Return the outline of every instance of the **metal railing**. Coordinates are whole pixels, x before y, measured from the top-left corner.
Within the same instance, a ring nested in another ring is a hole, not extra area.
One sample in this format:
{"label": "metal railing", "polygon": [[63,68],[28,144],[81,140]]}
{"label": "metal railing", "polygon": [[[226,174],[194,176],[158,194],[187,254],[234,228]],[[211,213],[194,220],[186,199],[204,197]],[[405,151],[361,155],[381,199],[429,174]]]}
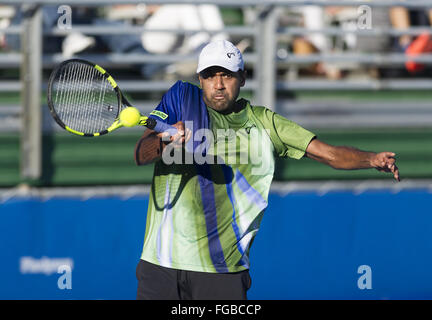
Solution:
{"label": "metal railing", "polygon": [[[80,5],[93,6],[117,4],[140,4],[144,3],[149,4],[206,4],[215,4],[221,6],[231,7],[246,6],[302,6],[307,5],[330,6],[354,6],[367,5],[373,7],[380,7],[401,6],[409,8],[416,8],[421,7],[428,8],[432,7],[432,5],[429,0],[412,0],[408,1],[402,0],[382,0],[376,1],[362,0],[356,1],[358,0],[242,0],[240,5],[238,1],[228,0],[144,0],[68,0],[66,4],[73,5]],[[54,0],[2,0],[1,4],[7,4],[11,5],[18,4],[53,4],[57,5],[64,4],[64,1]]]}
{"label": "metal railing", "polygon": [[[340,28],[330,27],[319,30],[313,30],[297,27],[280,27],[277,22],[284,8],[307,5],[328,6],[362,6],[379,7],[402,6],[412,8],[432,8],[432,2],[428,0],[397,1],[397,0],[366,1],[278,0],[244,0],[240,1],[226,0],[211,1],[191,0],[155,0],[144,2],[148,4],[215,4],[222,7],[253,7],[257,12],[255,25],[230,26],[220,30],[232,36],[252,38],[254,43],[252,51],[244,54],[246,65],[253,70],[253,78],[248,80],[245,89],[253,91],[253,103],[273,108],[282,113],[289,113],[302,124],[309,124],[316,127],[323,124],[332,125],[361,126],[371,121],[366,114],[360,115],[358,110],[370,110],[361,106],[355,110],[348,108],[343,109],[351,114],[342,120],[324,116],[313,118],[302,116],[302,112],[277,99],[278,92],[294,90],[425,90],[432,89],[432,81],[427,79],[355,80],[346,80],[332,81],[327,80],[281,79],[276,76],[278,69],[289,68],[323,61],[328,62],[370,64],[379,66],[402,65],[408,60],[432,64],[432,54],[426,54],[408,58],[403,54],[376,53],[372,54],[347,53],[313,54],[302,56],[289,53],[283,58],[277,58],[276,50],[278,42],[285,40],[290,41],[294,36],[318,33],[330,36],[343,36],[347,31]],[[5,106],[1,108],[0,115],[22,118],[18,121],[9,121],[9,125],[0,125],[1,130],[20,130],[22,138],[22,177],[27,178],[38,178],[40,174],[40,147],[41,124],[47,128],[47,116],[42,114],[40,106],[41,94],[46,85],[41,78],[43,68],[51,68],[65,58],[60,54],[43,54],[40,44],[43,36],[63,36],[73,32],[80,32],[87,35],[140,34],[144,32],[156,32],[167,31],[179,34],[190,35],[203,30],[148,29],[140,26],[124,26],[120,28],[107,26],[79,25],[73,26],[72,30],[57,28],[42,30],[38,5],[102,6],[117,4],[142,4],[143,0],[70,0],[63,2],[51,0],[1,0],[0,5],[23,5],[27,13],[21,25],[0,29],[1,33],[22,35],[22,53],[0,53],[0,68],[20,67],[22,80],[0,81],[0,92],[21,91],[22,107]],[[109,54],[79,55],[85,59],[95,61],[107,67],[138,63],[173,63],[183,61],[196,61],[197,54],[182,55],[176,54]],[[375,123],[382,126],[391,125],[431,125],[430,108],[421,105],[421,113],[409,118],[397,114],[375,119]],[[361,36],[398,36],[404,34],[417,35],[425,31],[432,32],[432,28],[419,27],[402,30],[378,27],[367,30],[361,29],[349,30],[349,33]],[[167,89],[173,82],[167,81],[135,80],[125,80],[120,83],[124,92],[162,91]],[[147,101],[139,108],[144,112],[149,112],[154,102]],[[306,110],[304,105],[298,103],[297,108]],[[318,109],[323,106],[315,104]]]}

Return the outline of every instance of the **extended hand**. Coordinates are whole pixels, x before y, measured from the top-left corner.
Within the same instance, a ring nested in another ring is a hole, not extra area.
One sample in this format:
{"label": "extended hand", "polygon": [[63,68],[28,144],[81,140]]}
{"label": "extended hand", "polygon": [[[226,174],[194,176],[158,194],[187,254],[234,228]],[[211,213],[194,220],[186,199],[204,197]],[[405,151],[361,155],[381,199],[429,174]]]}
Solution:
{"label": "extended hand", "polygon": [[175,149],[176,148],[181,148],[185,142],[186,142],[190,139],[192,134],[190,130],[186,128],[186,130],[183,122],[181,121],[180,121],[172,125],[174,127],[178,130],[176,134],[172,136],[169,136],[169,134],[165,132],[166,133],[161,133],[160,135],[162,139],[165,143],[172,143]]}
{"label": "extended hand", "polygon": [[398,168],[395,163],[396,161],[395,157],[395,153],[391,152],[380,152],[382,153],[377,153],[371,160],[371,165],[379,171],[382,172],[389,172],[393,173],[394,177],[397,181],[400,181],[399,171]]}

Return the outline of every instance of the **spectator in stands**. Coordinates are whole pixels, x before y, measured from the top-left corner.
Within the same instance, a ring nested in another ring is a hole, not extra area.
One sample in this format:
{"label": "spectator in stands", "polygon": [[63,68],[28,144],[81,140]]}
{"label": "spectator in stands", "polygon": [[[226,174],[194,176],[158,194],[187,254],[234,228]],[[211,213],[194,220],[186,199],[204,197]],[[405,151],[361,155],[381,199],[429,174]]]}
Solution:
{"label": "spectator in stands", "polygon": [[[64,52],[67,57],[86,49],[95,43],[93,38],[84,36],[84,35],[73,32],[67,37],[46,35],[43,38],[43,49],[45,53],[53,53]],[[43,29],[50,29],[56,26],[61,15],[58,11],[58,5],[47,5],[42,7],[42,25]],[[93,8],[88,8],[78,7],[72,9],[72,25],[77,24],[91,24],[94,18],[97,17],[97,11]],[[8,34],[5,38],[5,47],[10,50],[16,51],[20,50],[20,36],[13,34]],[[23,9],[18,5],[14,7],[15,11],[15,15],[11,20],[11,25],[21,25],[23,18]]]}
{"label": "spectator in stands", "polygon": [[[183,36],[173,32],[147,32],[143,33],[141,38],[143,47],[150,53],[159,54],[177,53],[184,54],[194,53],[198,54],[205,45],[212,41],[228,39],[228,35],[223,31],[224,23],[219,8],[215,5],[171,5],[161,5],[147,6],[151,14],[144,24],[145,28],[152,29],[195,30],[204,30]],[[195,75],[196,63],[192,61],[190,64],[184,63],[172,65],[165,69],[165,64],[156,67],[160,69],[164,69],[163,73],[176,73],[182,76]]]}
{"label": "spectator in stands", "polygon": [[[42,9],[42,24],[44,29],[53,27],[57,22],[59,15],[57,12],[57,6],[44,6]],[[61,51],[61,47],[62,37],[54,36],[45,36],[43,39],[43,46],[44,52],[52,53]],[[5,49],[13,51],[19,51],[21,46],[20,43],[20,36],[15,34],[7,34],[5,38]],[[10,23],[11,26],[16,25],[21,25],[23,18],[23,12],[20,5],[14,6],[15,14]]]}
{"label": "spectator in stands", "polygon": [[[337,26],[346,32],[343,35],[334,37],[326,35],[322,33],[313,33],[309,34],[305,37],[295,39],[293,49],[294,53],[301,54],[309,54],[317,52],[323,53],[334,52],[347,52],[345,51],[360,52],[365,54],[372,53],[380,53],[390,50],[390,41],[388,36],[368,36],[358,35],[353,31],[358,30],[360,13],[358,7],[353,7],[339,6],[337,7],[305,6],[300,8],[304,21],[304,28],[312,30],[322,29],[332,26]],[[340,79],[347,70],[355,72],[360,71],[374,77],[379,77],[381,69],[372,64],[366,63],[360,63],[356,61],[348,61],[344,63],[339,62],[335,63],[321,62],[315,65],[315,74],[322,75],[326,75],[330,79]],[[386,28],[390,26],[390,17],[386,8],[375,8],[370,12],[374,27]]]}
{"label": "spectator in stands", "polygon": [[[412,26],[432,26],[432,9],[426,10],[411,10],[407,8],[403,7],[394,7],[390,9],[390,14],[392,26],[396,29],[402,30],[410,28]],[[399,49],[404,51],[414,39],[413,35],[406,34],[398,37],[397,42]]]}
{"label": "spectator in stands", "polygon": [[[357,35],[356,38],[355,51],[364,55],[369,54],[383,54],[391,51],[391,37],[387,34],[381,34],[379,35],[376,34],[372,35]],[[390,29],[391,25],[389,11],[387,7],[375,7],[370,11],[371,27],[377,29]],[[386,77],[387,75],[391,76],[391,71],[389,74],[389,67],[386,65],[379,65],[372,63],[365,63],[359,64],[359,67],[371,77],[376,78]],[[356,12],[360,15],[365,14],[364,10],[363,12]]]}
{"label": "spectator in stands", "polygon": [[[7,28],[10,24],[11,19],[12,19],[15,14],[15,10],[13,6],[0,5],[0,29],[3,28]],[[6,38],[4,33],[0,32],[0,49],[2,49],[6,47]]]}
{"label": "spectator in stands", "polygon": [[[57,36],[44,36],[43,40],[43,49],[45,53],[55,53],[62,52],[65,59],[77,54],[85,52],[100,52],[131,53],[144,54],[148,53],[142,45],[140,36],[135,34],[105,35],[100,35],[92,37],[73,31],[73,25],[78,25],[82,24],[87,25],[91,24],[102,26],[117,26],[121,27],[130,23],[121,21],[109,20],[104,17],[100,17],[96,8],[80,7],[72,7],[72,32],[65,37]],[[42,11],[43,29],[49,29],[55,27],[61,14],[58,11],[58,6],[52,5],[42,7]],[[20,50],[20,43],[19,36],[15,35],[8,35],[6,38],[6,45],[9,50]],[[138,67],[143,77],[148,78],[153,76],[154,71],[151,65],[140,64]],[[16,5],[16,14],[12,20],[12,24],[19,25],[23,18],[23,11]]]}
{"label": "spectator in stands", "polygon": [[[322,33],[311,32],[308,35],[294,38],[292,48],[294,54],[303,55],[318,53],[323,53],[323,54],[331,52],[333,49],[332,39],[328,36]],[[302,6],[294,9],[294,11],[299,12],[302,17],[302,24],[304,28],[311,30],[321,30],[329,26],[331,20],[331,16],[335,14],[334,8],[325,8],[321,6]],[[330,79],[340,79],[342,75],[341,71],[336,64],[322,62],[313,65],[313,73],[316,75],[323,75]]]}
{"label": "spectator in stands", "polygon": [[[394,7],[390,9],[390,15],[392,26],[396,29],[402,30],[407,29],[413,26],[432,26],[432,9],[425,10],[417,9],[413,10],[402,7]],[[429,33],[423,33],[418,36],[414,36],[407,34],[402,35],[395,40],[394,47],[396,51],[405,53],[409,55],[413,55],[430,52],[432,51],[432,42]],[[408,61],[405,66],[408,71],[412,73],[416,73],[423,70],[425,66],[422,64]]]}

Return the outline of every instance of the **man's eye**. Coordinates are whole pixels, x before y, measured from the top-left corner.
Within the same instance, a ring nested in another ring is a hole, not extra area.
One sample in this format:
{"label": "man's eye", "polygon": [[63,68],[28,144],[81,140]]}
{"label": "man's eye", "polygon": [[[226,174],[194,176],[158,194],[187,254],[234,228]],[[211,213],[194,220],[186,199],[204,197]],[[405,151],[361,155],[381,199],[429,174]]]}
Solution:
{"label": "man's eye", "polygon": [[226,78],[232,78],[232,74],[224,74],[223,76]]}

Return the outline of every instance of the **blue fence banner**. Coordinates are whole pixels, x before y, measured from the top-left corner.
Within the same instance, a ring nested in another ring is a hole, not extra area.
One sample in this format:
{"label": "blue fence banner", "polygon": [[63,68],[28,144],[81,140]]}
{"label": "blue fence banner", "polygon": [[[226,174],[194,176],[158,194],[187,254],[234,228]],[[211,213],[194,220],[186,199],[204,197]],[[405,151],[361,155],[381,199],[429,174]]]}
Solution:
{"label": "blue fence banner", "polygon": [[[432,299],[432,211],[429,206],[432,201],[432,195],[427,189],[396,191],[387,190],[367,191],[358,194],[352,191],[333,191],[322,194],[315,191],[293,192],[283,195],[272,192],[260,229],[251,249],[251,268],[252,286],[248,293],[248,299],[379,299]],[[112,196],[84,199],[79,197],[27,198],[13,198],[0,203],[0,299],[135,299],[137,282],[134,272],[141,253],[144,237],[148,196],[137,196],[127,199]]]}

